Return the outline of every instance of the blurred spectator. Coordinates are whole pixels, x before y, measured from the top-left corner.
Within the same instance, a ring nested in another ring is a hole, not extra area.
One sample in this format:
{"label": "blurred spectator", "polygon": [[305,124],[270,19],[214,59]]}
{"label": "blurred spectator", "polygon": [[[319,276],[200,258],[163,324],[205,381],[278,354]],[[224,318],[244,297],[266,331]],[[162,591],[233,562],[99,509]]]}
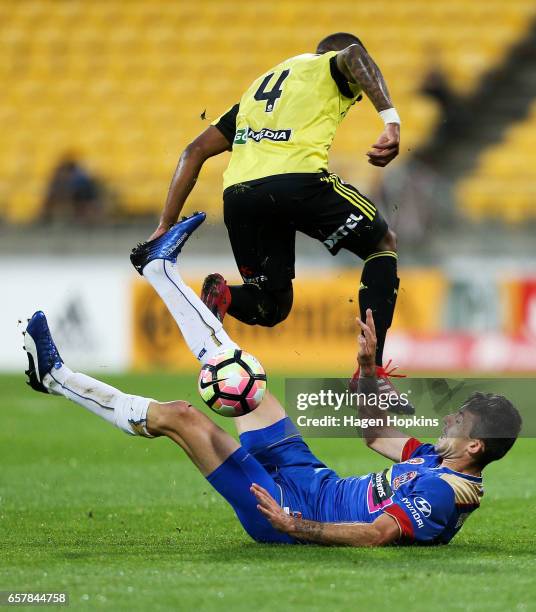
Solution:
{"label": "blurred spectator", "polygon": [[448,227],[454,219],[453,205],[451,198],[449,185],[433,168],[414,158],[391,169],[388,173],[382,174],[373,190],[374,198],[379,204],[401,241],[413,249],[426,248],[433,237],[429,228]]}
{"label": "blurred spectator", "polygon": [[53,172],[42,207],[41,221],[45,223],[55,221],[73,221],[83,224],[91,224],[101,220],[104,208],[101,189],[97,180],[88,173],[72,155],[66,155],[60,162]]}
{"label": "blurred spectator", "polygon": [[434,138],[436,142],[436,146],[440,146],[446,140],[447,136],[451,138],[462,131],[467,124],[468,118],[468,114],[465,101],[456,94],[450,85],[447,77],[440,65],[436,63],[430,69],[424,77],[418,92],[436,101],[440,109],[441,114]]}

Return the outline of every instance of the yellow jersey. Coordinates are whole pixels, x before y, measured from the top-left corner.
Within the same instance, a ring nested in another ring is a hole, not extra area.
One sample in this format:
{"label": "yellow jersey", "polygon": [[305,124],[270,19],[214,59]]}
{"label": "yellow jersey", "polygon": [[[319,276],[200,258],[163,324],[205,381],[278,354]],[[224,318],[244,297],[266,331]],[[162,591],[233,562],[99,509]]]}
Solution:
{"label": "yellow jersey", "polygon": [[362,97],[358,85],[348,83],[336,65],[336,51],[320,54],[304,54],[288,59],[268,71],[253,82],[243,95],[239,104],[233,107],[212,123],[232,142],[232,155],[227,169],[224,174],[224,189],[235,184],[275,175],[294,173],[315,173],[326,171],[328,166],[328,152],[338,126],[352,105]]}

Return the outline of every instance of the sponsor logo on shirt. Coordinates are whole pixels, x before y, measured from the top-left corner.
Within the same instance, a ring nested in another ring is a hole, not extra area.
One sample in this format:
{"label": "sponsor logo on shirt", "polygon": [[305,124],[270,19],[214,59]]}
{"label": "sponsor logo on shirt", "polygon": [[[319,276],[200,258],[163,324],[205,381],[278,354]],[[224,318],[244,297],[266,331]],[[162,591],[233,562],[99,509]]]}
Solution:
{"label": "sponsor logo on shirt", "polygon": [[413,458],[404,462],[404,463],[413,464],[421,464],[425,462],[424,458]]}
{"label": "sponsor logo on shirt", "polygon": [[401,501],[407,507],[409,511],[416,523],[419,529],[424,527],[424,521],[422,520],[422,516],[429,517],[431,513],[431,506],[428,501],[421,497],[416,497],[414,500],[414,506],[407,497],[403,497]]}
{"label": "sponsor logo on shirt", "polygon": [[421,497],[416,497],[414,500],[414,504],[417,510],[425,517],[429,517],[431,513],[432,508],[430,503],[425,499]]}
{"label": "sponsor logo on shirt", "polygon": [[418,472],[414,471],[410,471],[402,474],[398,476],[394,479],[392,483],[392,487],[395,491],[402,485],[410,481],[418,475]]}
{"label": "sponsor logo on shirt", "polygon": [[393,491],[389,483],[389,480],[387,476],[388,468],[382,472],[372,473],[367,492],[367,503],[369,512],[376,512],[385,507],[392,504]]}
{"label": "sponsor logo on shirt", "polygon": [[274,130],[263,128],[258,132],[248,127],[244,128],[239,128],[236,132],[234,140],[234,144],[246,144],[248,139],[258,142],[264,139],[275,141],[289,142],[292,134],[292,129]]}

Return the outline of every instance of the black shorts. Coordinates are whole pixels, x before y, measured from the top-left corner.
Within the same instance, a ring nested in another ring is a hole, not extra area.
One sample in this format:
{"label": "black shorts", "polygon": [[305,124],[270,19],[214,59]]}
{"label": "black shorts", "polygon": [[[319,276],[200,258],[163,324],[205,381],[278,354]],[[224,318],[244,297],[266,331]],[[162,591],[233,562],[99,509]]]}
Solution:
{"label": "black shorts", "polygon": [[294,277],[295,249],[295,232],[299,231],[322,242],[334,256],[342,247],[364,259],[374,251],[378,243],[387,232],[388,225],[373,203],[352,186],[344,182],[335,174],[319,173],[315,174],[292,174],[272,176],[231,186],[224,191],[224,219],[237,265],[244,282],[263,283],[268,289],[285,289]]}

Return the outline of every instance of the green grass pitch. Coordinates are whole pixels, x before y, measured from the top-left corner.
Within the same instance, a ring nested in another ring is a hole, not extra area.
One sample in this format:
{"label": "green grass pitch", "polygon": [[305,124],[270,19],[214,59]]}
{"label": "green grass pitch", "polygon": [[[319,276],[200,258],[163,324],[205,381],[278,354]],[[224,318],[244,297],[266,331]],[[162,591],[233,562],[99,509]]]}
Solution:
{"label": "green grass pitch", "polygon": [[[72,608],[125,610],[364,610],[378,608],[416,611],[427,610],[536,610],[535,518],[536,514],[536,441],[520,440],[506,459],[489,467],[485,474],[486,493],[480,510],[469,519],[457,538],[447,547],[363,549],[342,549],[311,546],[255,545],[242,530],[233,513],[170,441],[129,438],[81,408],[61,398],[46,397],[25,387],[23,376],[0,376],[0,438],[1,460],[0,497],[0,590],[68,591]],[[343,476],[385,467],[387,461],[364,448],[358,440],[315,440],[310,443],[315,453]],[[166,400],[187,398],[198,406],[193,375],[108,376],[105,380],[127,391]],[[281,394],[282,378],[271,377],[271,388]],[[232,427],[232,421],[213,416],[221,425]]]}

